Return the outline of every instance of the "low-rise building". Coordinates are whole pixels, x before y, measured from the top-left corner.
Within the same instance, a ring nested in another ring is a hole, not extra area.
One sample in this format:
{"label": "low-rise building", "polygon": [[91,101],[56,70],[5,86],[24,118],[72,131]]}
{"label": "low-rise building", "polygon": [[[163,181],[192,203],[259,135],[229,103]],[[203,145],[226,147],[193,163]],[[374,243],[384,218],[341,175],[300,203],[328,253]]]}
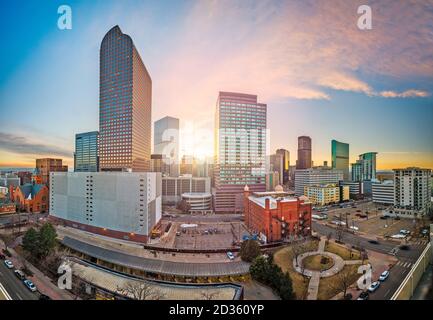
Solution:
{"label": "low-rise building", "polygon": [[315,167],[313,168],[297,170],[295,172],[295,194],[299,196],[304,194],[305,186],[319,185],[324,184],[338,184],[340,180],[342,182],[344,177],[343,170],[335,169],[328,167]]}
{"label": "low-rise building", "polygon": [[310,235],[311,233],[311,216],[312,204],[305,196],[299,197],[289,196],[283,192],[281,187],[277,187],[275,192],[260,192],[252,193],[246,185],[244,191],[244,206],[245,222],[248,228],[254,233],[258,234],[261,239],[266,242],[271,242],[289,240]]}
{"label": "low-rise building", "polygon": [[50,177],[50,219],[68,226],[110,237],[139,242],[147,242],[151,232],[155,225],[159,223],[161,216],[161,174],[146,172],[76,172],[72,173],[60,172],[53,172]]}
{"label": "low-rise building", "polygon": [[349,200],[349,186],[340,186],[336,184],[324,184],[326,185],[321,185],[305,186],[304,191],[304,195],[315,205],[323,206],[329,204],[336,203]]}
{"label": "low-rise building", "polygon": [[381,204],[392,205],[394,204],[394,188],[395,188],[393,180],[385,180],[387,181],[379,182],[373,182],[372,185],[372,201],[375,203]]}
{"label": "low-rise building", "polygon": [[47,186],[43,184],[33,184],[31,183],[20,186],[10,188],[10,199],[17,205],[19,210],[31,213],[43,213],[48,211],[48,207],[49,195]]}
{"label": "low-rise building", "polygon": [[182,194],[187,193],[211,193],[211,179],[208,177],[193,177],[190,175],[183,175],[185,176],[173,177],[162,177],[162,203],[165,205],[174,205],[182,200]]}
{"label": "low-rise building", "polygon": [[208,213],[212,212],[212,197],[211,193],[185,193],[183,194],[182,195],[182,200],[186,202],[188,204],[189,208],[189,213]]}

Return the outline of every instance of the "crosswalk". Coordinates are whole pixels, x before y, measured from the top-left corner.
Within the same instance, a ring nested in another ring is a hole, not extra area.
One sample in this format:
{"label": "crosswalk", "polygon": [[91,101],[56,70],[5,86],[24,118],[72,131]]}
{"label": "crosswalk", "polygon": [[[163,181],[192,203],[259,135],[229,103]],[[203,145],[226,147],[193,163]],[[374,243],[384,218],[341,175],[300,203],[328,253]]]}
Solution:
{"label": "crosswalk", "polygon": [[398,261],[396,265],[397,266],[399,266],[405,268],[410,268],[412,267],[412,263],[403,261]]}
{"label": "crosswalk", "polygon": [[429,242],[426,240],[421,240],[414,242],[413,245],[417,246],[421,246],[419,245],[423,246],[427,244]]}

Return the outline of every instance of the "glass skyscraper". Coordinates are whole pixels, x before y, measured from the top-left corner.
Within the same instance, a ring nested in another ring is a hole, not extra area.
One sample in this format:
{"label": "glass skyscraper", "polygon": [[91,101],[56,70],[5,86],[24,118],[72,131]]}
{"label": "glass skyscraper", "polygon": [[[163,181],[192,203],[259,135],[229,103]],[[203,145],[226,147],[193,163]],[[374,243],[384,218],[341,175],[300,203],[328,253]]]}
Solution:
{"label": "glass skyscraper", "polygon": [[99,137],[99,131],[94,131],[90,132],[76,134],[75,141],[74,166],[74,172],[95,172],[99,171],[98,143]]}
{"label": "glass skyscraper", "polygon": [[312,141],[310,137],[308,136],[302,136],[298,137],[298,158],[296,164],[296,169],[308,169],[312,167]]}
{"label": "glass skyscraper", "polygon": [[101,171],[150,171],[151,141],[151,115],[152,81],[131,38],[122,32],[119,26],[114,26],[103,38],[100,49],[100,112],[99,116],[100,128],[99,154]]}
{"label": "glass skyscraper", "polygon": [[170,176],[179,176],[179,119],[167,116],[154,122],[154,154],[163,155],[162,161],[166,162],[165,165],[169,168],[169,172]]}
{"label": "glass skyscraper", "polygon": [[266,191],[266,140],[267,104],[258,103],[256,95],[238,93],[220,92],[216,106],[215,129],[215,184],[216,188],[215,201],[215,212],[233,212],[242,210],[243,198],[242,193],[246,184],[251,191]]}
{"label": "glass skyscraper", "polygon": [[345,181],[349,180],[349,144],[333,140],[332,139],[331,144],[332,166],[332,168],[342,170],[343,172],[344,179]]}
{"label": "glass skyscraper", "polygon": [[354,163],[351,164],[352,171],[351,173],[352,177],[352,181],[370,181],[376,179],[376,158],[377,152],[370,152],[359,155],[359,159]]}

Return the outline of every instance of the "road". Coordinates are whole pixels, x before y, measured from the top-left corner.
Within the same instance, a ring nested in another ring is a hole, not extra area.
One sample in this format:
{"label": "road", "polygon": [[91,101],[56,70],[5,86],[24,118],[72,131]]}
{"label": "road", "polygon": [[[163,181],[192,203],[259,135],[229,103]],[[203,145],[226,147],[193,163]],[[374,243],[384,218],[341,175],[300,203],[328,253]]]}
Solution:
{"label": "road", "polygon": [[[390,254],[390,250],[396,250],[395,257],[399,260],[390,270],[390,275],[386,281],[382,282],[379,288],[375,292],[370,294],[369,297],[372,300],[388,300],[398,288],[424,249],[426,245],[420,241],[417,243],[408,244],[408,250],[402,250],[397,248],[400,246],[393,242],[381,240],[376,245],[368,241],[370,240],[361,236],[347,232],[343,232],[342,241],[349,244],[362,247],[366,249],[386,254]],[[331,233],[334,240],[336,236],[336,229],[332,227],[315,222],[313,222],[312,229],[320,234],[320,235],[325,236]],[[373,279],[374,281],[378,279]]]}
{"label": "road", "polygon": [[13,300],[38,300],[38,294],[30,291],[25,286],[14,274],[14,269],[9,269],[4,265],[4,261],[0,259],[0,282],[4,288]]}

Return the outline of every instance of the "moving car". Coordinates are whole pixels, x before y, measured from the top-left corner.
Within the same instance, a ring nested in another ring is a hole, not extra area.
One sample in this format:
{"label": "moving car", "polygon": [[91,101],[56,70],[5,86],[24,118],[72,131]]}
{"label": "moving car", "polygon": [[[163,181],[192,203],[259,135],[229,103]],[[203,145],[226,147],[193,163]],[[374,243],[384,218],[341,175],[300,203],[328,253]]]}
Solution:
{"label": "moving car", "polygon": [[14,272],[17,277],[21,280],[24,280],[25,278],[25,274],[20,270],[16,269]]}
{"label": "moving car", "polygon": [[357,231],[360,229],[356,226],[350,226],[350,229]]}
{"label": "moving car", "polygon": [[36,292],[37,290],[36,286],[34,285],[32,281],[28,280],[24,280],[23,282],[28,289],[33,292]]}
{"label": "moving car", "polygon": [[409,235],[410,233],[410,231],[405,229],[401,229],[399,232],[401,233],[399,234]]}
{"label": "moving car", "polygon": [[14,267],[13,263],[9,260],[5,260],[4,263],[6,266],[6,267],[10,269],[14,268]]}
{"label": "moving car", "polygon": [[380,285],[380,282],[378,281],[376,281],[372,283],[368,289],[368,291],[372,293],[377,290]]}
{"label": "moving car", "polygon": [[380,275],[379,280],[380,281],[384,281],[388,278],[390,273],[389,272],[387,269],[386,271],[385,271]]}
{"label": "moving car", "polygon": [[357,300],[368,300],[369,296],[369,293],[367,291],[363,291],[365,292],[362,292],[359,296]]}
{"label": "moving car", "polygon": [[395,234],[391,236],[391,238],[396,239],[402,239],[406,238],[406,235],[404,234]]}
{"label": "moving car", "polygon": [[230,260],[234,260],[235,257],[233,253],[229,251],[228,253],[227,251],[227,256]]}
{"label": "moving car", "polygon": [[376,240],[368,240],[368,242],[372,244],[376,244],[376,245],[380,243]]}

